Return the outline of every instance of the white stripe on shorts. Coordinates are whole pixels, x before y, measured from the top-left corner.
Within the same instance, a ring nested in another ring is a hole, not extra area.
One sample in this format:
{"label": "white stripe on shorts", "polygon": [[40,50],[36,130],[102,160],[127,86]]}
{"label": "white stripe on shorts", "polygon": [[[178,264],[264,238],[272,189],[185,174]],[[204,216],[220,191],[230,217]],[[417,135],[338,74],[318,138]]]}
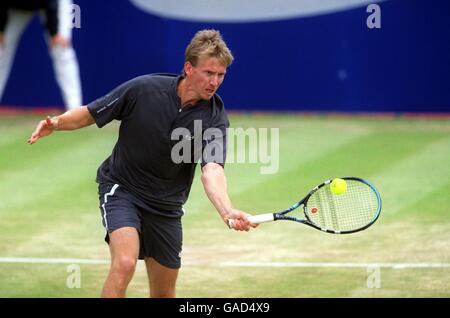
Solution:
{"label": "white stripe on shorts", "polygon": [[108,198],[108,196],[113,196],[116,190],[119,186],[118,184],[114,184],[114,185],[109,193],[105,194],[104,198],[104,202],[102,205],[103,213],[103,217],[106,230],[108,231],[107,214],[105,205],[106,205]]}

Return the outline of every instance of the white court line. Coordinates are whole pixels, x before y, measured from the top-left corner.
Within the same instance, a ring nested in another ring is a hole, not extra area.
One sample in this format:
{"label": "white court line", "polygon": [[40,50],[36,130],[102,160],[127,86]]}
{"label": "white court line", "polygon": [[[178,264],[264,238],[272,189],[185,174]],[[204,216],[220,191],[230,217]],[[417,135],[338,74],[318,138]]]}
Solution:
{"label": "white court line", "polygon": [[38,264],[95,264],[93,265],[100,264],[110,264],[109,260],[82,259],[60,258],[27,258],[5,257],[0,257],[0,263],[15,263]]}
{"label": "white court line", "polygon": [[219,264],[222,267],[311,267],[334,268],[366,268],[371,267],[390,268],[397,269],[420,268],[450,268],[450,263],[344,263],[322,262],[223,262]]}
{"label": "white court line", "polygon": [[[366,263],[338,262],[340,263],[332,262],[223,262],[219,263],[187,262],[183,262],[181,266],[218,267],[276,267],[280,268],[287,267],[322,268],[365,268],[374,267],[400,269],[417,269],[422,268],[426,269],[435,268],[450,268],[450,263]],[[0,257],[0,263],[8,263],[45,264],[86,264],[99,265],[110,264],[110,260],[94,259],[62,258],[28,258],[6,257]]]}

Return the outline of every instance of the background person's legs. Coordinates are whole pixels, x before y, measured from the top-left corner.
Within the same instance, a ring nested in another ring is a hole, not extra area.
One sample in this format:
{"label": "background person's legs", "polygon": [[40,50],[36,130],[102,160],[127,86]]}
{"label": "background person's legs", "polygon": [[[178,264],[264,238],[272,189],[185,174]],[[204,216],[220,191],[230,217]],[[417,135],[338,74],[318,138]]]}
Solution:
{"label": "background person's legs", "polygon": [[57,46],[50,48],[50,54],[53,62],[56,80],[61,90],[62,95],[66,108],[70,109],[75,107],[82,106],[82,91],[78,63],[75,51],[72,46],[71,42],[72,34],[72,0],[60,0],[59,3],[58,14],[59,22],[58,33],[67,40],[69,44],[67,47]]}
{"label": "background person's legs", "polygon": [[17,46],[24,30],[27,25],[31,19],[34,13],[14,10],[9,10],[8,15],[8,21],[5,30],[4,35],[5,39],[4,46],[0,48],[0,101],[1,101],[6,84],[12,67]]}

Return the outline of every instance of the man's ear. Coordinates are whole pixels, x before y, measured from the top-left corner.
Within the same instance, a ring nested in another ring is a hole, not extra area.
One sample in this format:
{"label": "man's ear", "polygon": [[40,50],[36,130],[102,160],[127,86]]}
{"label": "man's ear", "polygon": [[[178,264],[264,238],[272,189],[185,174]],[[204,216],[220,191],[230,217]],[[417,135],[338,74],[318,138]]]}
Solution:
{"label": "man's ear", "polygon": [[189,62],[185,62],[184,67],[184,71],[187,76],[191,75],[193,70],[193,65],[188,61]]}

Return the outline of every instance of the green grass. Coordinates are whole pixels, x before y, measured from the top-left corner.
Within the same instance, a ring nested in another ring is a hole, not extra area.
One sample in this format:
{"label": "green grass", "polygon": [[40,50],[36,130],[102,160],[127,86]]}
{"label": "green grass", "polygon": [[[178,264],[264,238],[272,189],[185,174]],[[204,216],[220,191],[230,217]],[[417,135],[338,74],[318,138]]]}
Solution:
{"label": "green grass", "polygon": [[[445,120],[419,120],[396,118],[375,119],[359,118],[232,115],[232,127],[279,128],[280,140],[279,168],[276,174],[260,174],[262,163],[229,163],[226,167],[230,195],[236,207],[254,214],[287,207],[317,183],[333,177],[352,175],[368,179],[376,185],[383,197],[383,210],[379,221],[366,231],[344,236],[326,234],[301,225],[286,222],[265,224],[247,233],[239,233],[227,230],[205,195],[197,173],[189,200],[185,207],[183,264],[178,283],[178,297],[450,297],[450,268],[404,269],[380,268],[381,288],[367,288],[369,274],[365,268],[243,267],[220,267],[225,262],[298,262],[367,263],[450,263],[450,122]],[[25,143],[40,118],[32,116],[0,118],[0,257],[108,259],[109,251],[103,240],[104,235],[98,203],[95,175],[98,165],[109,155],[117,137],[118,124],[112,124],[102,129],[91,127],[74,132],[60,132],[31,146]],[[108,265],[81,265],[81,289],[66,287],[68,264],[30,264],[0,263],[0,297],[98,297],[108,270]],[[144,265],[140,262],[128,292],[130,297],[146,297],[149,293]]]}

